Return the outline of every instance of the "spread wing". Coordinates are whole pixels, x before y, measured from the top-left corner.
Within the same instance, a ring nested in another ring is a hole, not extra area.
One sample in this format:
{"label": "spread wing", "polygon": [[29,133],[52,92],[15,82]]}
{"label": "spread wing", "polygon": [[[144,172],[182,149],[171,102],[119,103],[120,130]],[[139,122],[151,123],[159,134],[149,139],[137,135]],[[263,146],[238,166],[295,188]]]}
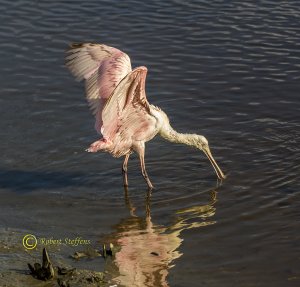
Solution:
{"label": "spread wing", "polygon": [[127,54],[115,48],[100,44],[82,43],[84,44],[72,44],[66,53],[66,65],[78,81],[85,79],[86,96],[92,111],[96,118],[96,128],[99,133],[102,125],[102,110],[106,101],[111,95],[113,91],[120,82],[127,74],[131,72],[131,64],[130,59]]}
{"label": "spread wing", "polygon": [[137,132],[147,128],[148,124],[150,124],[150,108],[146,97],[145,88],[145,81],[147,72],[147,68],[143,67],[138,67],[131,72],[121,81],[105,104],[102,113],[103,127],[101,131],[104,137],[109,139],[113,139],[117,132],[122,132],[127,138],[130,134],[138,137]]}

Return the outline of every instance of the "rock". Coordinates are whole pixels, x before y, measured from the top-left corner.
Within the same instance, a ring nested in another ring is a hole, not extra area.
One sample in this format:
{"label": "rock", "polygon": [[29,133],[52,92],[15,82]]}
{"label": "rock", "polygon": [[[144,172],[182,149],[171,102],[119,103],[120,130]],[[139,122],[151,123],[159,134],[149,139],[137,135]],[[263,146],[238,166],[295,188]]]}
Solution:
{"label": "rock", "polygon": [[42,265],[39,263],[34,263],[34,266],[33,266],[29,263],[28,262],[28,266],[32,276],[40,280],[42,280],[46,281],[52,279],[54,276],[54,269],[50,260],[46,249],[44,247],[43,251],[42,260]]}
{"label": "rock", "polygon": [[28,266],[31,272],[31,274],[34,274],[35,272],[35,268],[29,263],[27,263]]}
{"label": "rock", "polygon": [[[104,279],[105,275],[101,272],[99,272],[88,270],[84,270],[73,268],[69,268],[58,266],[54,269],[53,267],[46,249],[44,247],[43,251],[42,264],[37,262],[33,264],[28,263],[28,267],[32,276],[37,279],[46,281],[51,280],[53,282],[46,282],[47,286],[54,286],[65,287],[83,287],[92,286],[90,287],[102,286],[106,283]],[[110,253],[111,249],[109,249],[108,254]],[[56,283],[54,280],[57,280],[57,285]]]}
{"label": "rock", "polygon": [[77,268],[68,269],[64,267],[62,267],[62,268],[58,266],[57,268],[58,270],[58,275],[69,275],[73,274],[76,269]]}
{"label": "rock", "polygon": [[101,252],[100,254],[99,251],[95,249],[89,248],[87,250],[79,252],[75,252],[74,255],[70,256],[74,259],[78,260],[84,257],[92,258],[96,257],[101,256]]}
{"label": "rock", "polygon": [[69,283],[66,281],[60,278],[59,279],[58,277],[57,282],[60,287],[70,287]]}
{"label": "rock", "polygon": [[86,278],[86,282],[87,281],[90,283],[98,283],[103,281],[103,273],[96,274],[98,273],[94,272],[91,277]]}
{"label": "rock", "polygon": [[75,252],[73,256],[72,254],[72,258],[76,259],[77,261],[79,259],[87,256],[86,253],[82,252]]}

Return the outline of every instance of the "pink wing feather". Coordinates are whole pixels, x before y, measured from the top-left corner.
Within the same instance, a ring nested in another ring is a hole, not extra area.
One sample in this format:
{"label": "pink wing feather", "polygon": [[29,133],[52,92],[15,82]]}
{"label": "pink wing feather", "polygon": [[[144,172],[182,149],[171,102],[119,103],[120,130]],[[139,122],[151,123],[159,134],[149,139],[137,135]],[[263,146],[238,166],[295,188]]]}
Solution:
{"label": "pink wing feather", "polygon": [[108,150],[113,156],[118,157],[130,153],[134,147],[134,144],[150,140],[157,132],[157,119],[150,113],[150,106],[146,98],[145,87],[145,81],[147,72],[147,68],[143,67],[138,67],[128,74],[119,84],[113,92],[111,96],[107,101],[102,111],[103,127],[103,137],[108,140],[110,144]]}
{"label": "pink wing feather", "polygon": [[115,48],[100,44],[95,44],[86,43],[82,44],[72,44],[69,50],[67,50],[66,65],[79,82],[85,78],[86,97],[89,103],[91,109],[96,118],[95,128],[100,133],[103,125],[102,118],[102,110],[107,100],[123,78],[129,73],[131,72],[131,63],[128,55]]}
{"label": "pink wing feather", "polygon": [[[136,126],[140,126],[143,121],[150,112],[149,108],[149,104],[146,98],[145,87],[145,82],[147,71],[147,67],[138,67],[128,74],[119,84],[112,93],[111,97],[107,100],[102,112],[103,127],[102,131],[105,138],[109,139],[113,139],[115,135],[120,129],[120,127],[126,125],[128,129]],[[138,118],[137,113],[141,113]],[[131,125],[127,124],[131,121]],[[136,119],[133,121],[130,119]]]}
{"label": "pink wing feather", "polygon": [[132,71],[130,60],[128,55],[115,48],[104,45],[96,44],[73,44],[67,52],[66,63],[72,74],[79,80],[86,79],[86,96],[90,106],[96,118],[96,122],[95,126],[97,131],[102,133],[103,137],[110,142],[110,146],[108,150],[115,156],[120,156],[129,153],[133,143],[137,141],[144,141],[153,137],[156,124],[156,120],[150,113],[150,106],[146,98],[145,87],[145,82],[147,71],[147,67],[138,67]]}

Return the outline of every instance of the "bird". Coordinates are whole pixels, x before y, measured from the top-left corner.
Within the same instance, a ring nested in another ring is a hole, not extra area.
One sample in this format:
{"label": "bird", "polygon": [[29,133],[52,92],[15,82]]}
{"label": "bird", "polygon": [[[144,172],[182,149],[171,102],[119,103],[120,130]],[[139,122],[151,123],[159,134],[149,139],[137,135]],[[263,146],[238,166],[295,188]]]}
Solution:
{"label": "bird", "polygon": [[147,71],[146,66],[140,66],[132,69],[130,57],[124,52],[118,49],[104,44],[90,43],[74,43],[69,45],[65,55],[65,64],[75,78],[79,81],[85,80],[85,91],[88,104],[95,118],[95,129],[102,137],[98,140],[92,143],[85,151],[93,153],[100,151],[109,153],[114,157],[125,157],[122,166],[122,170],[124,187],[128,187],[128,163],[130,155],[134,152],[138,154],[142,174],[150,190],[153,189],[153,185],[148,175],[145,164],[145,143],[149,141],[158,135],[170,142],[188,145],[204,152],[212,165],[218,178],[221,180],[225,179],[225,176],[213,157],[207,140],[203,135],[184,133],[180,133],[174,130],[170,124],[169,118],[163,110],[156,106],[149,103],[146,96],[145,86]]}

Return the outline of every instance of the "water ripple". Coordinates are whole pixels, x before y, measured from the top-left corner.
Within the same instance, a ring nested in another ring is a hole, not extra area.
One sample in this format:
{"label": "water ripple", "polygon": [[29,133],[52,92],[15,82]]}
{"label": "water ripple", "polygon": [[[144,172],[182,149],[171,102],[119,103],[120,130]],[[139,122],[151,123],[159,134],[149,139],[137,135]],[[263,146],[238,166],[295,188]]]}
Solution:
{"label": "water ripple", "polygon": [[[76,215],[86,213],[94,221],[86,222],[83,215],[76,228],[85,235],[87,225],[92,224],[95,231],[101,228],[94,223],[103,221],[99,214],[105,218],[106,228],[125,213],[120,167],[122,161],[103,154],[92,155],[82,152],[97,136],[93,128],[94,124],[83,95],[83,85],[74,81],[64,66],[64,51],[69,43],[82,41],[101,42],[123,49],[131,56],[133,66],[144,65],[148,66],[147,93],[150,102],[160,106],[169,115],[172,125],[181,132],[192,132],[206,135],[215,158],[228,175],[228,179],[217,188],[214,171],[202,152],[155,139],[147,145],[146,155],[147,169],[156,188],[152,196],[153,216],[158,223],[167,224],[177,210],[190,208],[198,203],[206,203],[210,190],[217,189],[218,198],[214,211],[213,225],[206,229],[192,229],[186,232],[184,254],[191,261],[184,261],[185,268],[176,268],[170,284],[184,286],[198,282],[200,274],[204,285],[217,286],[232,286],[233,273],[239,285],[255,285],[286,286],[287,271],[281,267],[287,265],[292,279],[299,262],[293,257],[294,249],[299,245],[294,239],[299,228],[295,219],[299,212],[299,150],[300,132],[299,125],[300,10],[298,1],[195,1],[94,1],[18,1],[0,0],[3,24],[0,28],[1,86],[0,108],[1,112],[0,130],[2,155],[0,187],[7,202],[12,202],[18,193],[18,209],[13,213],[11,207],[3,209],[16,216],[7,217],[6,222],[23,227],[22,206],[34,219],[40,210],[27,198],[43,197],[44,215],[55,213],[54,194],[64,197],[64,202],[57,203],[61,213],[66,202],[81,206]],[[133,157],[129,167],[129,178],[132,200],[136,206],[144,206],[145,184],[140,174],[138,159]],[[60,220],[50,222],[54,230],[64,231],[74,218],[70,215],[63,224]],[[35,228],[46,228],[40,221],[35,220]],[[273,271],[271,275],[264,272],[266,264]],[[201,266],[203,273],[193,270],[194,266]],[[289,258],[288,265],[276,260],[274,254],[284,262]],[[294,228],[279,229],[280,225]],[[114,211],[124,208],[120,215]]]}

